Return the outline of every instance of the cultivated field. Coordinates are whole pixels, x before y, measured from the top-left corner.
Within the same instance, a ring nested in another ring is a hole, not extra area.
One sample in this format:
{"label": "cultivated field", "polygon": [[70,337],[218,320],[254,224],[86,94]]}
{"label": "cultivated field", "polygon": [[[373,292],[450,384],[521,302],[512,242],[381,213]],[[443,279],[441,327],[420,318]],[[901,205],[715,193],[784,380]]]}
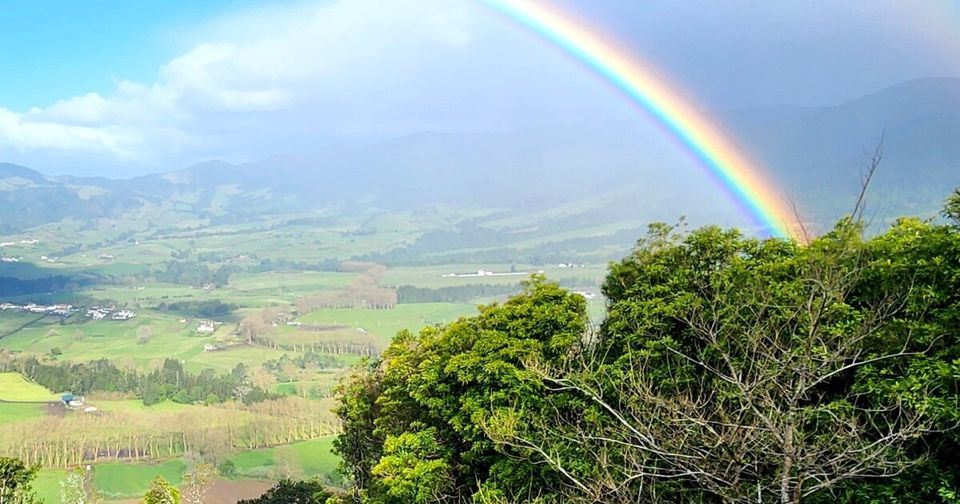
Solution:
{"label": "cultivated field", "polygon": [[57,401],[61,398],[49,390],[41,386],[31,382],[18,373],[0,373],[0,401],[11,402],[35,402],[40,403],[53,401]]}

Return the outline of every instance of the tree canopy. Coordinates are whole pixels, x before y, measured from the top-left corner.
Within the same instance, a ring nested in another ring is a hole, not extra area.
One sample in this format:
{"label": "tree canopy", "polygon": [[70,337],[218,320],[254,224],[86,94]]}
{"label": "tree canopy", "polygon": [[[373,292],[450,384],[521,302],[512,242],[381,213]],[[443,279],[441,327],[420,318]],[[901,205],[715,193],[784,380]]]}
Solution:
{"label": "tree canopy", "polygon": [[[692,231],[655,224],[627,258],[611,265],[604,287],[608,313],[598,329],[588,324],[584,299],[536,275],[508,302],[481,307],[479,314],[415,334],[400,332],[380,360],[364,362],[340,386],[338,411],[344,429],[335,446],[353,483],[352,501],[368,503],[448,502],[517,503],[586,502],[902,502],[907,501],[954,502],[960,482],[957,429],[960,418],[960,227],[913,219],[899,220],[885,233],[866,239],[860,221],[844,218],[834,229],[806,245],[779,239],[757,239],[713,226]],[[958,221],[959,192],[949,200],[943,215]]]}

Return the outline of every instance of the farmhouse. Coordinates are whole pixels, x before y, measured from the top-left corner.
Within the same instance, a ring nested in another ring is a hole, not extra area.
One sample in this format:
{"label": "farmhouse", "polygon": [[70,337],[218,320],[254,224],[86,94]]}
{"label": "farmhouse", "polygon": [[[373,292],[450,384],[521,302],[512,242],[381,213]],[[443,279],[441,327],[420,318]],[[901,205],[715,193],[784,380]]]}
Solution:
{"label": "farmhouse", "polygon": [[72,393],[66,393],[61,396],[61,400],[66,407],[71,408],[80,408],[84,406],[84,396],[78,396]]}

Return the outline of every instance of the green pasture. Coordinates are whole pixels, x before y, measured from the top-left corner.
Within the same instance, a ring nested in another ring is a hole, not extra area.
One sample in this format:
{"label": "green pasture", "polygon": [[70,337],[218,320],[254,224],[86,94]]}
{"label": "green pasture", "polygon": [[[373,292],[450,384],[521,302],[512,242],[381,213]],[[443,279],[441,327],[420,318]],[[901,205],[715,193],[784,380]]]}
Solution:
{"label": "green pasture", "polygon": [[35,321],[43,319],[42,315],[26,313],[10,310],[0,311],[0,347],[3,347],[3,338],[9,334],[17,332],[23,327]]}
{"label": "green pasture", "polygon": [[317,379],[277,383],[274,389],[276,393],[289,396],[301,396],[301,388],[305,386],[309,394],[310,388],[327,389],[335,386],[342,372],[332,371],[326,371],[317,374]]}
{"label": "green pasture", "polygon": [[60,482],[64,480],[66,476],[66,471],[62,469],[56,469],[44,468],[39,471],[36,478],[33,482],[33,488],[39,498],[46,504],[56,504],[61,502],[60,497]]}
{"label": "green pasture", "polygon": [[[452,265],[389,268],[381,284],[393,286],[408,285],[425,288],[440,288],[473,284],[504,285],[518,284],[528,279],[530,274],[538,273],[542,270],[548,280],[583,279],[599,285],[607,273],[607,265],[590,264],[583,268],[562,268],[557,265],[499,264],[450,264]],[[528,272],[528,275],[519,275],[456,277],[443,277],[448,274],[474,274],[479,270],[498,272],[510,272],[512,267],[516,272]]]}
{"label": "green pasture", "polygon": [[0,401],[17,402],[48,402],[60,400],[60,397],[44,387],[28,380],[19,373],[0,373]]}
{"label": "green pasture", "polygon": [[[279,358],[284,351],[257,347],[238,346],[215,352],[203,352],[203,344],[215,342],[226,332],[232,331],[232,327],[222,327],[214,336],[203,336],[196,334],[194,324],[181,322],[174,316],[144,313],[131,320],[125,321],[102,320],[91,321],[81,317],[73,317],[78,323],[61,324],[50,318],[46,318],[0,340],[0,348],[46,356],[54,347],[60,350],[59,360],[80,362],[108,358],[118,365],[135,367],[143,369],[157,365],[168,357],[185,361],[187,368],[195,372],[207,366],[221,372],[229,371],[240,362],[253,366],[262,364],[266,360]],[[149,338],[140,338],[149,333]]]}
{"label": "green pasture", "polygon": [[297,478],[309,478],[317,476],[335,476],[339,458],[331,452],[334,436],[322,438],[271,448],[247,451],[236,454],[228,458],[235,464],[237,471],[236,477],[243,479],[251,478],[255,479],[274,478],[286,476],[291,476]]}
{"label": "green pasture", "polygon": [[231,276],[229,286],[233,290],[242,293],[261,293],[265,292],[274,293],[278,292],[305,293],[344,288],[358,275],[352,273],[303,271],[303,272],[240,273]]}
{"label": "green pasture", "polygon": [[6,403],[0,401],[0,426],[10,423],[38,418],[45,415],[44,405],[40,404]]}
{"label": "green pasture", "polygon": [[408,329],[415,332],[426,326],[450,322],[461,316],[476,314],[476,306],[469,304],[437,303],[419,303],[415,304],[402,304],[388,310],[356,309],[326,309],[307,314],[300,319],[303,324],[344,325],[363,330],[389,341],[399,330]]}
{"label": "green pasture", "polygon": [[94,468],[94,482],[96,489],[108,500],[142,497],[147,490],[151,481],[158,475],[175,485],[179,485],[188,466],[182,461],[178,459],[155,464],[141,463],[128,463],[124,462],[97,464]]}
{"label": "green pasture", "polygon": [[103,320],[93,321],[81,316],[71,317],[72,323],[60,324],[54,319],[47,318],[32,324],[0,341],[0,347],[20,351],[41,354],[47,353],[54,348],[59,348],[62,353],[61,359],[79,361],[93,360],[101,358],[132,360],[136,364],[145,365],[156,359],[169,358],[185,358],[196,354],[210,338],[196,335],[191,326],[180,322],[175,318],[148,314],[139,314],[136,318],[126,321]]}

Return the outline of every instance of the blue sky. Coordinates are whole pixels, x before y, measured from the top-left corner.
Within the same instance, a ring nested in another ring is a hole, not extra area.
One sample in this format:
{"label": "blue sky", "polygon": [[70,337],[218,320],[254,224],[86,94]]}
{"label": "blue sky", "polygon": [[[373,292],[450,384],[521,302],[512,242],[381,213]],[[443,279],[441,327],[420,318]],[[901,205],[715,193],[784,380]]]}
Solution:
{"label": "blue sky", "polygon": [[[121,176],[179,168],[211,158],[242,161],[313,150],[328,143],[369,141],[425,131],[506,131],[519,128],[643,120],[622,98],[566,57],[473,0],[236,0],[172,1],[66,0],[7,3],[0,11],[0,153],[0,160],[27,165],[48,173],[98,174]],[[655,0],[544,0],[564,7],[642,55],[706,109],[835,104],[909,79],[960,75],[960,9],[949,0],[865,0],[786,2],[759,0]]]}
{"label": "blue sky", "polygon": [[166,0],[157,2],[113,0],[53,1],[46,0],[9,3],[0,9],[0,26],[13,28],[0,30],[0,68],[7,69],[0,78],[0,98],[3,106],[16,110],[45,105],[64,98],[91,92],[108,93],[118,78],[145,81],[155,79],[158,68],[166,61],[189,48],[190,41],[184,33],[185,29],[253,5],[253,0]]}

